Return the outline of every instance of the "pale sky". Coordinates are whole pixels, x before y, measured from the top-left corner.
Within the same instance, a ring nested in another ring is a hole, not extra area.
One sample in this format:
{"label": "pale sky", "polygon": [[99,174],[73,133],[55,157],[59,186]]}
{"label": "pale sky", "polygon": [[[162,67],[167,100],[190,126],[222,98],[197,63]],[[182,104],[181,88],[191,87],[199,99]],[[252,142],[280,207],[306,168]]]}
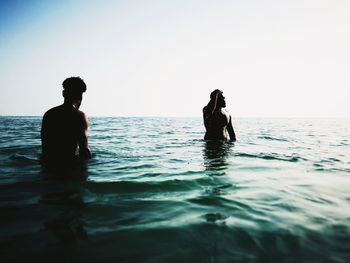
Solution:
{"label": "pale sky", "polygon": [[85,80],[87,87],[81,109],[90,116],[201,116],[202,107],[206,105],[211,91],[218,88],[224,91],[228,109],[233,117],[350,117],[349,97],[350,79],[350,0],[210,0],[169,0],[81,1],[1,0],[0,8],[0,115],[41,115],[50,108],[62,103],[62,83],[65,78],[78,75]]}

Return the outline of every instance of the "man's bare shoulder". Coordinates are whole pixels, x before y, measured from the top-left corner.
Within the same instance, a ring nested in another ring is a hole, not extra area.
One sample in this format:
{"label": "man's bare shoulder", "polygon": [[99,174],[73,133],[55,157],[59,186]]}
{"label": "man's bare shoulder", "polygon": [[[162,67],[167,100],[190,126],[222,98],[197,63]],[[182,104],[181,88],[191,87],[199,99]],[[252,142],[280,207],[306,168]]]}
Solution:
{"label": "man's bare shoulder", "polygon": [[54,107],[45,112],[44,117],[46,117],[59,113],[61,110],[62,112],[62,105],[60,105],[55,107]]}
{"label": "man's bare shoulder", "polygon": [[88,124],[88,120],[87,116],[83,111],[77,110],[76,113],[79,119],[85,128],[87,128]]}
{"label": "man's bare shoulder", "polygon": [[82,111],[78,110],[76,110],[76,114],[82,119],[87,119],[87,115]]}

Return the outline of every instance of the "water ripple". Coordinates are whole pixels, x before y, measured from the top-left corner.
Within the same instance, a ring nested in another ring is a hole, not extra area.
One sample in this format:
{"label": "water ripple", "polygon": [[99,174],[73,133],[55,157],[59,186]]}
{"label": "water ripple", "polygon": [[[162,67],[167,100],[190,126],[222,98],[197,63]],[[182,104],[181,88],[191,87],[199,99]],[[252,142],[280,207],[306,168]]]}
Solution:
{"label": "water ripple", "polygon": [[312,262],[350,262],[350,233],[349,216],[350,202],[348,187],[350,183],[349,138],[350,120],[272,119],[236,119],[234,123],[238,139],[236,143],[208,143],[203,140],[204,130],[201,118],[90,118],[89,144],[94,154],[83,173],[85,178],[77,180],[61,180],[44,177],[38,160],[40,155],[40,128],[41,118],[0,117],[0,202],[2,230],[0,236],[7,255],[30,255],[34,262],[37,255],[61,255],[63,251],[77,255],[76,261],[96,262],[297,262],[301,260]]}

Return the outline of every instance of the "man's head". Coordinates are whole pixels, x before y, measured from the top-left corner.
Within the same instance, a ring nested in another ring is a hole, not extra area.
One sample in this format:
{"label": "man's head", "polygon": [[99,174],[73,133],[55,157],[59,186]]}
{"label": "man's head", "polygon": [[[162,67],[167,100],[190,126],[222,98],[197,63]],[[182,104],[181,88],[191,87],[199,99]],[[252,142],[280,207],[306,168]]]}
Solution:
{"label": "man's head", "polygon": [[222,108],[226,107],[225,97],[223,95],[223,91],[222,91],[218,89],[214,90],[210,95],[210,99],[212,100],[216,98],[217,96],[217,107],[221,107]]}
{"label": "man's head", "polygon": [[63,91],[63,97],[65,98],[65,102],[75,104],[76,107],[79,108],[82,100],[82,95],[86,90],[86,85],[83,80],[79,77],[72,77],[65,79],[63,83],[62,84],[64,90]]}

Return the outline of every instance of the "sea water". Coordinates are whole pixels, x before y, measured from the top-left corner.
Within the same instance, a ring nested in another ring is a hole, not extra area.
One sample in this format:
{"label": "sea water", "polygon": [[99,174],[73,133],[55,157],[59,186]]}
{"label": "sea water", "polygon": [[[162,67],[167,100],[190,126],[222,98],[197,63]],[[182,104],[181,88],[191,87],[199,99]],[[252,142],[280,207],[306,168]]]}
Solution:
{"label": "sea water", "polygon": [[40,140],[41,117],[0,117],[0,262],[248,262],[350,262],[350,119],[235,119],[234,126],[238,140],[235,144],[203,141],[204,130],[201,118],[90,118],[89,143],[94,157],[78,172],[84,175],[83,179],[61,180],[47,180],[39,161],[41,151]]}

